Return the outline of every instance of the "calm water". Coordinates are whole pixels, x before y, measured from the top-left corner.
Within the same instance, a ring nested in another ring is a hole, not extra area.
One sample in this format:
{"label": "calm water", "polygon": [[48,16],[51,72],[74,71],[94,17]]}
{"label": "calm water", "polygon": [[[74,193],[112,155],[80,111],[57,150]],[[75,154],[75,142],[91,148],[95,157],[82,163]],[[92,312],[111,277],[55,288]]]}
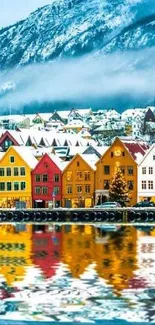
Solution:
{"label": "calm water", "polygon": [[155,227],[140,227],[100,227],[85,225],[78,226],[74,225],[28,225],[14,224],[14,225],[0,225],[0,320],[24,320],[68,322],[99,322],[104,325],[103,320],[124,320],[130,322],[155,322]]}

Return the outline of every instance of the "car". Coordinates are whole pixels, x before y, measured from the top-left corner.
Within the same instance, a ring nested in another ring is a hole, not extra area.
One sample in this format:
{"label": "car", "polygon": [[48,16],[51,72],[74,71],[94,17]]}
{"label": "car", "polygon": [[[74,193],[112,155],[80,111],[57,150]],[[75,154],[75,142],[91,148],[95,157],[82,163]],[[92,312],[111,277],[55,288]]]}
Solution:
{"label": "car", "polygon": [[140,207],[138,208],[143,207],[155,207],[155,203],[152,201],[148,201],[144,200],[144,201],[139,202],[134,205],[133,207],[137,208]]}
{"label": "car", "polygon": [[100,209],[101,208],[117,208],[121,207],[120,203],[116,202],[107,202],[103,203],[104,204],[94,206],[94,208]]}

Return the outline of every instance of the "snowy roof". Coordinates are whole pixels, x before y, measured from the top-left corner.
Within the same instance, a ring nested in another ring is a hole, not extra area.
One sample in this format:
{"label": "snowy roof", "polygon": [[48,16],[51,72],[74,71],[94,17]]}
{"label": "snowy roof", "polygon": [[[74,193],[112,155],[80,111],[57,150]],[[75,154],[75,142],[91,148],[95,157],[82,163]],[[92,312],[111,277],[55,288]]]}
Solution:
{"label": "snowy roof", "polygon": [[132,118],[137,115],[144,115],[148,109],[144,108],[135,108],[133,109],[129,109],[125,110],[122,114],[121,113],[122,119],[129,118],[131,117]]}
{"label": "snowy roof", "polygon": [[38,161],[35,157],[33,152],[33,148],[31,147],[23,147],[17,146],[13,146],[9,148],[13,148],[20,156],[27,164],[31,169],[35,168],[36,164],[37,166]]}
{"label": "snowy roof", "polygon": [[94,149],[100,154],[102,155],[108,150],[109,146],[94,146],[93,144]]}
{"label": "snowy roof", "polygon": [[85,122],[78,119],[76,120],[73,119],[73,120],[69,122],[69,123],[64,126],[64,128],[72,127],[76,127],[74,126],[78,127],[89,128],[89,125]]}
{"label": "snowy roof", "polygon": [[73,156],[77,154],[78,152],[79,154],[84,152],[88,146],[71,146],[69,149],[69,156]]}
{"label": "snowy roof", "polygon": [[48,155],[53,162],[54,162],[57,167],[58,165],[58,168],[62,171],[65,167],[62,160],[61,160],[57,154],[56,154],[50,153],[52,154],[48,154]]}
{"label": "snowy roof", "polygon": [[27,115],[23,115],[17,114],[19,115],[6,115],[0,116],[0,121],[9,120],[9,121],[13,121],[17,123],[24,121],[27,117],[28,119],[28,116]]}
{"label": "snowy roof", "polygon": [[155,149],[155,144],[152,144],[150,148],[145,152],[145,154],[139,162],[139,165],[141,165],[141,163],[145,160],[149,153]]}
{"label": "snowy roof", "polygon": [[145,154],[145,152],[146,152],[148,148],[145,143],[140,143],[133,141],[129,141],[127,142],[123,141],[123,143],[133,158],[138,164],[139,162]]}
{"label": "snowy roof", "polygon": [[96,165],[95,167],[96,162],[100,159],[99,158],[96,154],[80,154],[80,155],[93,170],[96,170]]}

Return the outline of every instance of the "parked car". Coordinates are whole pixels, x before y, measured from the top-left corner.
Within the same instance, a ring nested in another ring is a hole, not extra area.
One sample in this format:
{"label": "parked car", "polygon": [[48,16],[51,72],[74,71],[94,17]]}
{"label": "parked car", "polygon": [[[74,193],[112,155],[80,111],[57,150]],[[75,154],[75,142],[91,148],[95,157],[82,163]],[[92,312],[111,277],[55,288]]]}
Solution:
{"label": "parked car", "polygon": [[140,207],[155,207],[155,203],[152,201],[144,201],[146,200],[139,202],[134,205],[133,207],[137,208]]}
{"label": "parked car", "polygon": [[107,202],[103,203],[104,204],[94,206],[94,208],[100,209],[101,208],[117,208],[121,207],[120,203],[116,202]]}

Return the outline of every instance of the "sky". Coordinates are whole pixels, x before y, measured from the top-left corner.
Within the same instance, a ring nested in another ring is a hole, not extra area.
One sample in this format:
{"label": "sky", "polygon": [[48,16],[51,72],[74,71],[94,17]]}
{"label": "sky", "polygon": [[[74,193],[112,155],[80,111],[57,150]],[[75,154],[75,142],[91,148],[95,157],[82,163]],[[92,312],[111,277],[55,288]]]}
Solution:
{"label": "sky", "polygon": [[53,2],[53,0],[0,0],[0,28],[8,26],[20,20],[25,18],[32,12],[38,8]]}

